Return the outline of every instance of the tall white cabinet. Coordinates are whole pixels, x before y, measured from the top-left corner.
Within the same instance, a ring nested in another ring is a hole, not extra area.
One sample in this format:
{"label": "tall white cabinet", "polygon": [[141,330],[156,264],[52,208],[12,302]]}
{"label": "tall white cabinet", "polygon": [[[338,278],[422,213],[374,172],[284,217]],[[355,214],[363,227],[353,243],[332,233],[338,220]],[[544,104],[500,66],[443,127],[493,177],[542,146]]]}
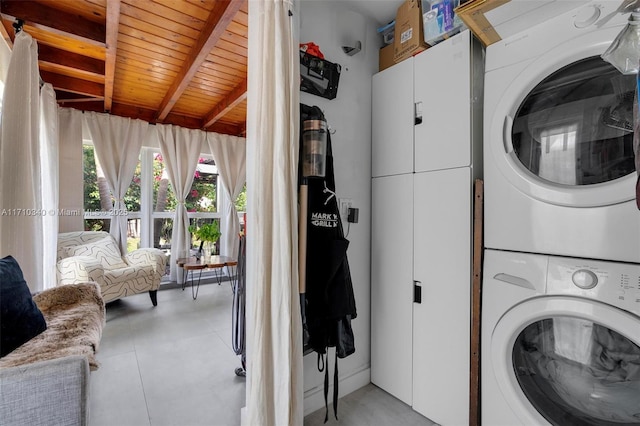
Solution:
{"label": "tall white cabinet", "polygon": [[481,174],[481,126],[483,66],[481,48],[467,30],[460,34],[375,75],[373,79],[372,234],[371,379],[373,383],[400,399],[431,420],[443,425],[467,424],[469,411],[470,309],[472,270],[472,198],[473,180]]}

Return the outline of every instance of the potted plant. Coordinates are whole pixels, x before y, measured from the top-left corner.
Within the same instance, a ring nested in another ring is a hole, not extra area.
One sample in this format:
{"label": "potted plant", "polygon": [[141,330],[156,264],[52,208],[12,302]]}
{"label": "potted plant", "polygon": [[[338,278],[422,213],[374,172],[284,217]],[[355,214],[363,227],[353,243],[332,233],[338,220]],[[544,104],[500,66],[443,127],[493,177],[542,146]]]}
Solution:
{"label": "potted plant", "polygon": [[198,227],[194,225],[189,226],[189,231],[197,240],[201,241],[201,249],[204,261],[208,261],[213,253],[215,247],[215,243],[217,242],[221,235],[218,221],[212,221],[214,222],[202,224],[202,225]]}

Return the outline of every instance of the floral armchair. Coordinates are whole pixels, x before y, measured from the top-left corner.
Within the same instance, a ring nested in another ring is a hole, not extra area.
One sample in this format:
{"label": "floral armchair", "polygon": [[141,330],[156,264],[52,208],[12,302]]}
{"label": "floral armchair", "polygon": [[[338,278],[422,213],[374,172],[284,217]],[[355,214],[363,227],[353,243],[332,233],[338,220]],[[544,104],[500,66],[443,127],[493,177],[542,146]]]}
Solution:
{"label": "floral armchair", "polygon": [[141,248],[122,256],[118,246],[113,238],[109,233],[102,231],[78,231],[58,234],[57,263],[57,281],[58,285],[95,281],[100,285],[101,292],[105,303],[131,295],[148,291],[153,305],[157,306],[157,292],[161,279],[165,272],[166,256],[161,250],[153,248]]}

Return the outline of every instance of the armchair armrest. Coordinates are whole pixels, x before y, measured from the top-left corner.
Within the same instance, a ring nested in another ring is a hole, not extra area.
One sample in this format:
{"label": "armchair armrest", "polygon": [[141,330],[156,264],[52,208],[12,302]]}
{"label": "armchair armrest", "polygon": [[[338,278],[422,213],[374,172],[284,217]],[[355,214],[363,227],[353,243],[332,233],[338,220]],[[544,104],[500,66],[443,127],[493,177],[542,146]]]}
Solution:
{"label": "armchair armrest", "polygon": [[131,266],[152,265],[155,273],[158,277],[162,277],[165,273],[166,260],[166,256],[163,251],[155,248],[141,248],[128,253],[124,257],[125,261]]}
{"label": "armchair armrest", "polygon": [[3,425],[69,424],[88,425],[89,364],[86,357],[74,355],[15,367],[0,369],[0,415]]}
{"label": "armchair armrest", "polygon": [[58,285],[82,283],[92,281],[99,283],[101,286],[105,284],[103,279],[104,271],[103,267],[99,260],[88,256],[71,256],[58,261],[56,266],[57,272],[57,279]]}

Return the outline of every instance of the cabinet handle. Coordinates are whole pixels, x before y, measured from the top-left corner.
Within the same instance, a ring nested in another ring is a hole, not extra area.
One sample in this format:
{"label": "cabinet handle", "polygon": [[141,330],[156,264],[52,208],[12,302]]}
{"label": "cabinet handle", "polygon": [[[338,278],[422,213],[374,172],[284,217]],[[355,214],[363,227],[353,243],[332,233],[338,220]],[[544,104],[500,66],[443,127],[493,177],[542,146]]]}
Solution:
{"label": "cabinet handle", "polygon": [[419,281],[414,281],[414,303],[422,304],[421,303],[422,296],[421,287],[421,286],[417,285],[422,283]]}
{"label": "cabinet handle", "polygon": [[419,102],[415,102],[414,105],[414,125],[418,125],[422,123],[423,119],[422,107],[422,103],[421,101]]}

